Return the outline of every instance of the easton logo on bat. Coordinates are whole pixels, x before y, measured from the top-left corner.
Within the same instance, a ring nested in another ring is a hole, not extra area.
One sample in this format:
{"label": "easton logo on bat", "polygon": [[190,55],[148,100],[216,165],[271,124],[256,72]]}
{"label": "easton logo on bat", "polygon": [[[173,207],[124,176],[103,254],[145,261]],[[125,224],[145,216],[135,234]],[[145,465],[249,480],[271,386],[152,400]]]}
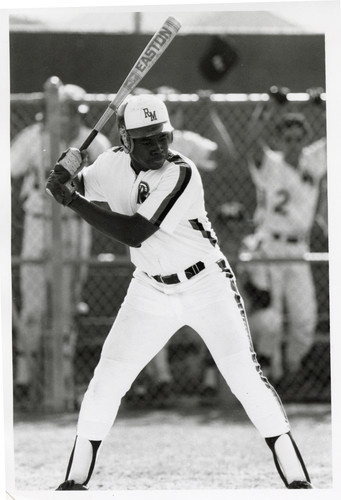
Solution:
{"label": "easton logo on bat", "polygon": [[107,122],[111,116],[117,112],[119,106],[138,84],[166,49],[176,35],[177,31],[180,29],[181,25],[176,19],[169,17],[161,28],[155,34],[146,47],[121,86],[114,98],[110,103],[88,136],[80,147],[81,151],[87,149],[93,140]]}
{"label": "easton logo on bat", "polygon": [[158,54],[163,46],[173,35],[172,31],[171,31],[164,26],[157,34],[145,51],[141,57],[137,65],[136,64],[137,69],[143,73],[147,69],[148,65]]}
{"label": "easton logo on bat", "polygon": [[131,74],[129,74],[125,82],[125,88],[129,88],[129,89],[134,87],[134,85],[140,81],[140,76],[138,72],[133,70],[132,70]]}

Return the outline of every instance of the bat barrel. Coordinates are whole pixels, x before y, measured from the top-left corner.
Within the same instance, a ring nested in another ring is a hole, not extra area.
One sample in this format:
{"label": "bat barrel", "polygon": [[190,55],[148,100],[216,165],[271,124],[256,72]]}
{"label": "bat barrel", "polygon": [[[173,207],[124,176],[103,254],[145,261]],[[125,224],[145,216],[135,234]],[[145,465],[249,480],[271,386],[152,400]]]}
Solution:
{"label": "bat barrel", "polygon": [[100,118],[87,138],[80,147],[80,150],[86,150],[96,136],[102,129],[112,115],[117,113],[117,110],[122,103],[141,81],[155,63],[173,40],[182,25],[174,17],[169,16],[158,31],[154,35],[136,62],[118,91],[115,97],[108,106]]}
{"label": "bat barrel", "polygon": [[164,24],[167,25],[171,26],[176,32],[181,28],[181,24],[178,20],[171,16],[169,17],[168,17]]}
{"label": "bat barrel", "polygon": [[174,39],[181,26],[181,24],[174,17],[168,17],[162,26],[154,35],[141,54],[121,86],[113,101],[110,103],[109,107],[116,110],[117,108],[124,100],[136,87],[153,66]]}

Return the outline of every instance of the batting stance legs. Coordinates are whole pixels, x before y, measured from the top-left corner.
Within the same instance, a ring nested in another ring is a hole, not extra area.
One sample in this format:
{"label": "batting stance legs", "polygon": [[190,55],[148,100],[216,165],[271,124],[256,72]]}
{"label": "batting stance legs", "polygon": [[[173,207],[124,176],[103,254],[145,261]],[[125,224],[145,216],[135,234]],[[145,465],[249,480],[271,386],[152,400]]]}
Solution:
{"label": "batting stance legs", "polygon": [[82,403],[77,428],[77,436],[67,472],[66,480],[72,480],[81,485],[86,485],[91,477],[99,447],[115,420],[121,400],[139,373],[181,326],[188,325],[195,329],[204,340],[224,378],[243,406],[250,419],[271,448],[277,468],[286,486],[290,488],[293,482],[309,480],[303,461],[290,434],[290,426],[279,397],[262,373],[254,353],[242,301],[238,292],[233,274],[223,263],[213,263],[202,272],[190,280],[176,285],[150,284],[151,278],[141,272],[136,271],[116,320],[104,344],[100,360]]}

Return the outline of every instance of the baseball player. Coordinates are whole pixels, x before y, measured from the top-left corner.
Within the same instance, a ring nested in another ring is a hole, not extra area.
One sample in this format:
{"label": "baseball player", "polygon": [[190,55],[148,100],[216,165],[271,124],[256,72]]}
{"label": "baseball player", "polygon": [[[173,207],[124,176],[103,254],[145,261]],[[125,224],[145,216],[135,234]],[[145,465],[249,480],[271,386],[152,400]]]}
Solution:
{"label": "baseball player", "polygon": [[[209,172],[217,169],[217,158],[218,144],[210,139],[190,130],[183,130],[183,112],[180,106],[169,113],[172,124],[175,128],[173,131],[172,148],[190,158],[196,165],[199,170]],[[170,403],[170,399],[172,392],[173,377],[166,347],[157,353],[156,355],[147,366],[145,371],[147,376],[144,381],[140,379],[132,386],[132,400],[148,399],[147,395],[149,392],[153,399],[153,403],[163,407]],[[204,397],[217,392],[217,376],[215,367],[209,352],[205,357],[204,363],[203,378],[202,386],[200,391]],[[133,91],[133,95],[147,94],[160,94],[164,95],[179,94],[179,91],[173,88],[163,86],[158,88],[153,92],[139,87]],[[153,388],[148,388],[148,380],[149,376],[153,381]],[[211,121],[211,115],[207,116]]]}
{"label": "baseball player", "polygon": [[[19,202],[22,204],[24,212],[22,249],[21,256],[23,260],[20,271],[20,287],[22,303],[20,315],[20,327],[17,332],[17,366],[14,383],[18,395],[27,395],[29,402],[39,397],[39,388],[41,384],[41,368],[38,362],[43,332],[46,327],[43,320],[48,307],[47,300],[51,277],[49,265],[43,261],[51,255],[52,229],[51,225],[52,209],[50,201],[46,196],[45,186],[50,168],[49,136],[43,119],[22,130],[14,139],[11,145],[11,178],[22,178],[22,185]],[[87,110],[87,106],[79,101],[85,97],[84,89],[72,84],[68,84],[60,86],[61,115],[61,141],[63,149],[74,143],[81,144],[91,131],[82,123],[82,116]],[[65,258],[88,258],[91,244],[91,227],[69,210],[62,216],[62,234]],[[86,279],[86,269],[82,266],[73,267],[65,265],[63,277],[63,304],[65,332],[61,332],[69,343],[72,329],[72,320],[79,297],[81,285]],[[100,133],[92,144],[88,151],[89,161],[93,162],[97,156],[111,146],[107,138]],[[25,262],[35,260],[39,262]]]}
{"label": "baseball player", "polygon": [[[118,110],[118,123],[122,144],[104,153],[90,166],[82,171],[74,183],[76,189],[71,189],[63,183],[76,173],[82,162],[82,154],[74,147],[64,153],[50,175],[46,187],[56,200],[80,216],[95,228],[129,246],[131,258],[135,268],[130,285],[117,317],[104,343],[101,356],[80,408],[75,441],[64,481],[57,490],[86,490],[94,468],[98,451],[114,422],[122,399],[138,374],[183,324],[192,327],[204,340],[222,375],[271,450],[280,475],[286,487],[293,489],[312,489],[306,466],[291,434],[290,425],[278,395],[263,375],[254,351],[242,298],[239,293],[234,275],[226,258],[222,253],[205,209],[203,187],[198,170],[191,160],[170,148],[173,130],[165,104],[154,95],[131,96]],[[106,210],[95,204],[95,200],[108,202],[111,210]]]}
{"label": "baseball player", "polygon": [[[325,136],[309,145],[309,127],[303,114],[282,112],[277,122],[273,120],[275,105],[268,109],[262,124],[262,118],[252,122],[253,133],[249,137],[253,142],[250,151],[250,172],[257,191],[258,202],[255,215],[256,230],[261,243],[261,252],[264,257],[301,259],[309,249],[310,233],[316,217],[321,187],[325,182],[327,165],[326,160],[326,141]],[[282,338],[272,343],[273,351],[271,355],[274,364],[279,359],[284,339],[283,334],[285,313],[287,318],[287,334],[285,340],[285,354],[284,363],[287,377],[289,372],[293,374],[300,368],[302,359],[309,351],[314,341],[314,336],[317,319],[317,305],[314,282],[309,262],[300,262],[274,263],[269,265],[270,281],[270,290],[273,307],[280,319],[280,326],[277,330]],[[265,127],[271,127],[274,131],[274,137],[280,150],[275,151],[268,146],[264,134]]]}
{"label": "baseball player", "polygon": [[[174,129],[173,133],[172,148],[190,158],[196,165],[199,170],[206,171],[211,171],[216,169],[217,165],[216,154],[218,147],[217,143],[195,132],[187,130]],[[153,399],[162,407],[169,402],[172,391],[173,376],[168,358],[167,347],[158,352],[146,368],[147,373],[151,375],[156,384],[152,391]],[[213,366],[212,359],[208,352],[204,364],[203,379],[201,391],[203,396],[217,393],[217,379],[215,366]],[[140,383],[136,388],[138,397],[141,393],[145,395],[146,388]],[[175,117],[179,122],[179,116]]]}

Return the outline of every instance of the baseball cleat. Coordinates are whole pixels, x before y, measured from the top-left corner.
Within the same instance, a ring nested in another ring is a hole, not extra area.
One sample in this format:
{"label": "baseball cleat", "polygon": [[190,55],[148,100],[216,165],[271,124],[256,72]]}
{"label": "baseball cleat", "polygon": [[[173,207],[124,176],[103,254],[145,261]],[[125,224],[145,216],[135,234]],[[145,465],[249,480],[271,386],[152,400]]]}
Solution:
{"label": "baseball cleat", "polygon": [[294,481],[288,485],[288,489],[314,489],[312,485],[312,484],[307,481],[295,480],[297,481]]}
{"label": "baseball cleat", "polygon": [[78,483],[74,483],[76,482],[73,480],[68,480],[59,485],[56,491],[61,490],[82,490],[87,491],[87,488],[84,486]]}

